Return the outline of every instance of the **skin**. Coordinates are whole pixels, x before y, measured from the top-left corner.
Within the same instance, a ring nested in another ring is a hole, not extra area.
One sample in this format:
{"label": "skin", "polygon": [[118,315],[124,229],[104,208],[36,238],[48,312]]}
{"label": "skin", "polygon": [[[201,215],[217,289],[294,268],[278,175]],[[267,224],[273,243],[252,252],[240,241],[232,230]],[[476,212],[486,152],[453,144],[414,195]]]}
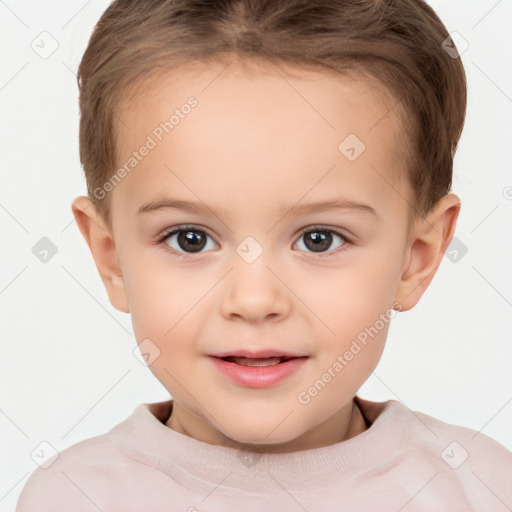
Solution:
{"label": "skin", "polygon": [[[73,214],[93,256],[114,308],[130,314],[137,342],[148,339],[161,351],[149,368],[175,399],[167,427],[206,443],[274,453],[297,451],[331,445],[361,434],[367,428],[353,398],[379,362],[387,336],[388,322],[308,404],[299,403],[298,395],[311,387],[363,331],[398,303],[402,312],[414,307],[430,283],[453,236],[460,208],[460,199],[452,193],[443,197],[424,219],[416,217],[411,230],[407,222],[414,196],[408,180],[401,178],[404,164],[403,135],[393,99],[374,82],[318,71],[262,64],[249,66],[233,61],[228,67],[220,62],[184,67],[146,85],[144,92],[120,104],[118,133],[120,165],[143,144],[149,133],[192,95],[199,103],[111,192],[112,226],[108,227],[88,198],[80,195],[72,203]],[[216,370],[207,354],[240,349],[272,348],[309,356],[300,370],[271,388],[255,389],[231,383]],[[181,224],[192,224],[210,236],[202,253],[187,252],[174,236],[159,244],[156,239],[165,231]],[[283,214],[280,209],[324,200],[346,198],[371,206],[377,215],[355,208]],[[194,213],[176,209],[162,209],[137,216],[139,206],[160,197],[201,202],[214,212]],[[353,241],[345,242],[333,234],[332,244],[315,253],[300,230],[317,225],[338,229]],[[352,163],[337,148],[349,133],[363,141],[367,149]],[[264,250],[250,265],[236,253],[237,246],[251,235]]]}

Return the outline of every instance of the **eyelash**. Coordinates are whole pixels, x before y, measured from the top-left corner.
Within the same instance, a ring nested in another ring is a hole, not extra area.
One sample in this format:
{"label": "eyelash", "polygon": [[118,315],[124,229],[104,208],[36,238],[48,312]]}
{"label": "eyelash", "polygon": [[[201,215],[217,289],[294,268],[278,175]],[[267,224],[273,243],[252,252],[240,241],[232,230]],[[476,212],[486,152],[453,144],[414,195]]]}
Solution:
{"label": "eyelash", "polygon": [[[181,258],[187,259],[192,257],[196,254],[203,254],[201,253],[189,253],[177,251],[164,243],[167,239],[173,235],[187,230],[194,231],[199,231],[212,238],[206,231],[198,226],[192,225],[179,225],[167,230],[157,238],[157,242],[159,245],[163,244],[167,250],[169,250],[174,254]],[[325,253],[317,253],[311,252],[311,254],[316,254],[320,257],[326,257],[344,250],[346,244],[355,245],[353,240],[340,231],[334,228],[329,228],[325,226],[317,225],[303,229],[299,234],[297,240],[298,241],[304,234],[317,231],[333,233],[340,237],[344,242],[342,246],[333,251],[328,251]]]}

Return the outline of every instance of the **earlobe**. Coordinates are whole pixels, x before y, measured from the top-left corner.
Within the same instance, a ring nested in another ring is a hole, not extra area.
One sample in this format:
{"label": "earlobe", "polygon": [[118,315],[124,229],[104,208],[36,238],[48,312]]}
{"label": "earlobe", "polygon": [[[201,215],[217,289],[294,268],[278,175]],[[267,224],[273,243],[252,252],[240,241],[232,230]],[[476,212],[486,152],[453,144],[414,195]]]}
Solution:
{"label": "earlobe", "polygon": [[407,311],[416,305],[432,280],[442,260],[444,254],[454,234],[461,205],[460,199],[454,194],[450,193],[442,197],[429,213],[426,218],[417,220],[413,228],[404,261],[404,266],[402,274],[394,299],[402,305],[402,311]]}
{"label": "earlobe", "polygon": [[108,294],[110,301],[115,308],[122,312],[129,313],[129,309],[125,284],[117,256],[116,251],[113,234],[99,214],[95,205],[87,196],[79,196],[72,201],[72,211],[78,226],[89,247],[100,275]]}

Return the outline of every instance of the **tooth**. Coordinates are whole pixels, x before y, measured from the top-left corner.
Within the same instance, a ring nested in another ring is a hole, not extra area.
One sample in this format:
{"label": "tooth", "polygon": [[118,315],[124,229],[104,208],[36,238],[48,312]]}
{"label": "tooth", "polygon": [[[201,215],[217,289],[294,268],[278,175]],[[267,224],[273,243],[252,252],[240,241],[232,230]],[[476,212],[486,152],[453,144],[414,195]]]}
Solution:
{"label": "tooth", "polygon": [[273,357],[257,359],[258,358],[234,357],[229,358],[235,363],[240,365],[251,366],[269,366],[279,364],[281,361],[281,357]]}

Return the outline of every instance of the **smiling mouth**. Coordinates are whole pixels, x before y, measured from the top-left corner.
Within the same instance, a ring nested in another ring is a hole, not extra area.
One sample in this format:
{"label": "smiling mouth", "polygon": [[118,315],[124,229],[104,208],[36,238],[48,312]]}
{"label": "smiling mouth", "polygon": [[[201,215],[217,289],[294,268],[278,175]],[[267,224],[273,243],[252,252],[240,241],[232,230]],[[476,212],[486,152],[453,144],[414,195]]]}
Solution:
{"label": "smiling mouth", "polygon": [[305,356],[290,354],[276,354],[275,351],[269,351],[262,350],[258,353],[247,354],[248,351],[242,351],[237,355],[231,355],[224,353],[210,356],[214,363],[215,368],[219,371],[222,376],[239,386],[250,388],[270,388],[277,385],[291,376],[302,368],[309,356]]}
{"label": "smiling mouth", "polygon": [[281,356],[277,357],[256,358],[252,358],[237,356],[229,356],[220,358],[227,362],[235,363],[235,364],[243,366],[274,366],[296,358],[292,357]]}

